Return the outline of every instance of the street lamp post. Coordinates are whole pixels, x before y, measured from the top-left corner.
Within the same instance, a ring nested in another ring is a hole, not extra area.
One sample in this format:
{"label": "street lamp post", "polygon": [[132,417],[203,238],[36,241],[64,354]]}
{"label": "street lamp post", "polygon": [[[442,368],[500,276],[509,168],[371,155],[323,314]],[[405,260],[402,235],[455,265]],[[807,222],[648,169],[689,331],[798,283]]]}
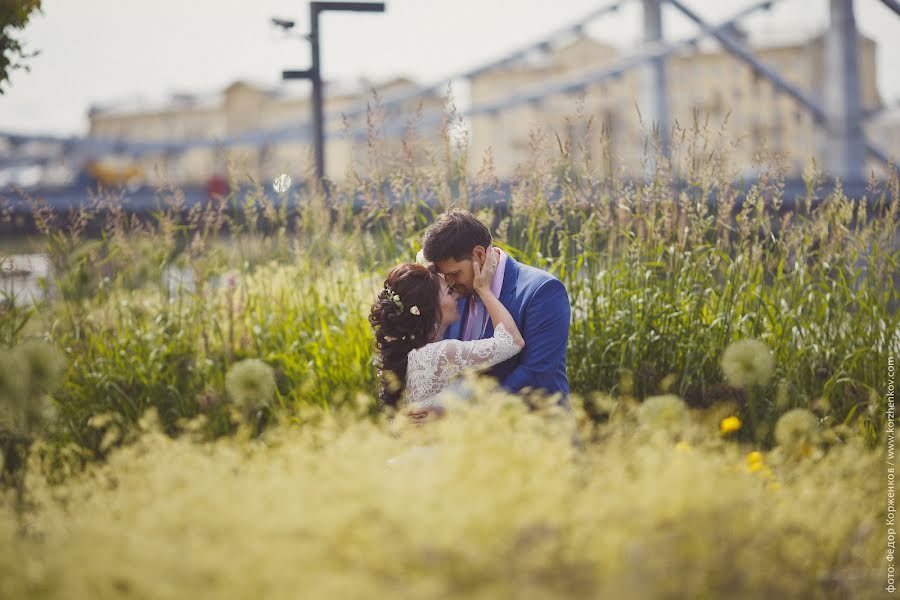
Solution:
{"label": "street lamp post", "polygon": [[385,12],[385,6],[384,2],[323,2],[315,1],[310,3],[310,23],[311,31],[308,37],[311,44],[312,64],[311,68],[306,70],[286,70],[282,72],[282,80],[303,79],[309,79],[312,83],[313,117],[313,128],[315,152],[316,172],[317,180],[321,183],[325,177],[324,156],[323,106],[321,69],[320,64],[320,54],[319,13],[326,11]]}

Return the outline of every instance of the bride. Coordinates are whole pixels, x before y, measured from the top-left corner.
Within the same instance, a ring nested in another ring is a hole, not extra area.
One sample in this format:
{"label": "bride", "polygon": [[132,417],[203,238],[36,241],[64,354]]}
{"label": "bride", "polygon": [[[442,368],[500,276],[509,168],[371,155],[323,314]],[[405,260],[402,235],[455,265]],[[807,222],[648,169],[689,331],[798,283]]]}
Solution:
{"label": "bride", "polygon": [[378,355],[376,359],[381,381],[379,397],[381,405],[397,408],[403,401],[410,410],[409,419],[415,423],[422,423],[432,411],[439,416],[445,411],[435,398],[465,368],[486,369],[509,359],[521,351],[525,343],[510,313],[492,292],[491,283],[498,264],[498,251],[490,247],[485,254],[486,264],[481,265],[477,257],[473,257],[474,289],[482,301],[494,325],[494,337],[469,341],[443,338],[447,327],[459,319],[458,301],[460,294],[433,270],[415,263],[404,263],[392,269],[371,309],[369,321],[375,332]]}

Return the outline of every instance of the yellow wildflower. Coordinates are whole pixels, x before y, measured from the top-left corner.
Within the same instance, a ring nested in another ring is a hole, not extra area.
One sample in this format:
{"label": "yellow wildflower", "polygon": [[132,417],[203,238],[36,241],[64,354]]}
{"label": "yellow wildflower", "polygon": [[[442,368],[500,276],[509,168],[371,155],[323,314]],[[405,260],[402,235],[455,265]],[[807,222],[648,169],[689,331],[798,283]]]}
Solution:
{"label": "yellow wildflower", "polygon": [[735,416],[731,416],[724,419],[720,422],[720,433],[724,435],[738,430],[740,429],[742,424],[739,418]]}
{"label": "yellow wildflower", "polygon": [[675,449],[682,452],[688,452],[692,451],[692,446],[688,443],[682,440],[675,445]]}

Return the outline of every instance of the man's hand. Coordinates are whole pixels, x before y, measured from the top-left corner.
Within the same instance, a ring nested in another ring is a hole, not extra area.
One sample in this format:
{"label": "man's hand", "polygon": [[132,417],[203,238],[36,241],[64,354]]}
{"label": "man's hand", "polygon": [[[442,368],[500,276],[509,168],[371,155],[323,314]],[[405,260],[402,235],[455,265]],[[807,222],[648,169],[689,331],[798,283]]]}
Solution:
{"label": "man's hand", "polygon": [[412,406],[407,413],[407,418],[410,423],[419,426],[423,425],[428,422],[442,418],[446,413],[446,409],[438,405],[431,405],[427,406]]}

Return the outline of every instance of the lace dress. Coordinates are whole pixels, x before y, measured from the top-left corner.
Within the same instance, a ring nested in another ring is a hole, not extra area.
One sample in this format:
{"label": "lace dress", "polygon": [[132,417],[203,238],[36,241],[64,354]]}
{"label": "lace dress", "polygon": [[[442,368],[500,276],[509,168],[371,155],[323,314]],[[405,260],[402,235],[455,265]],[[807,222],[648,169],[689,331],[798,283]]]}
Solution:
{"label": "lace dress", "polygon": [[491,338],[470,341],[444,340],[428,344],[409,353],[408,360],[406,388],[408,404],[416,404],[426,406],[437,404],[436,397],[442,391],[466,368],[484,369],[494,366],[516,355],[521,349],[514,342],[512,337],[503,324],[499,324]]}

